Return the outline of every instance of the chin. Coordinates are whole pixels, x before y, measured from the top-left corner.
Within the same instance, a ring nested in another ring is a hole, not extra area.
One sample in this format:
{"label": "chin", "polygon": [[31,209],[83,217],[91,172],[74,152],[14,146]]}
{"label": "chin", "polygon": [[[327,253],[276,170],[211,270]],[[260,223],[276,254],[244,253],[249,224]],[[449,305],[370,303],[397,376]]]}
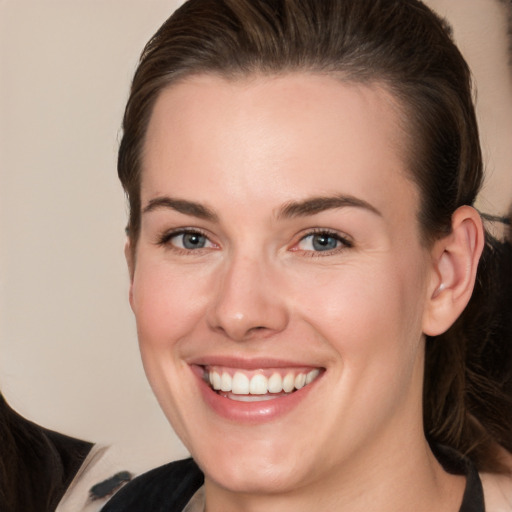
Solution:
{"label": "chin", "polygon": [[[223,435],[208,435],[209,439],[203,439],[200,444],[194,443],[195,450],[191,450],[192,456],[207,477],[218,486],[230,491],[240,493],[249,493],[270,494],[296,488],[309,476],[306,468],[311,466],[300,454],[305,451],[298,449],[298,443],[289,444],[281,435],[278,439],[256,429],[250,436],[244,435],[238,436],[235,432],[227,433]],[[214,441],[223,438],[224,442]]]}
{"label": "chin", "polygon": [[216,461],[205,466],[200,465],[205,473],[205,477],[221,487],[231,492],[250,494],[267,494],[282,493],[300,486],[300,476],[297,472],[297,466],[291,465],[287,459],[278,464],[263,457],[239,458],[226,458],[221,461]]}

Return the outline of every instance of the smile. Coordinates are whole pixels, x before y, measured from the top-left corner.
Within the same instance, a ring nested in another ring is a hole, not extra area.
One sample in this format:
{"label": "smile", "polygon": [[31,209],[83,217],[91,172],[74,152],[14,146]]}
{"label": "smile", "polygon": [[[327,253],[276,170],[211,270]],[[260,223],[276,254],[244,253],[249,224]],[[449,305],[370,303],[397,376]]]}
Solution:
{"label": "smile", "polygon": [[312,383],[320,374],[320,368],[275,369],[255,370],[250,371],[238,369],[215,367],[205,367],[203,377],[213,390],[223,397],[237,401],[250,402],[270,400],[288,395]]}

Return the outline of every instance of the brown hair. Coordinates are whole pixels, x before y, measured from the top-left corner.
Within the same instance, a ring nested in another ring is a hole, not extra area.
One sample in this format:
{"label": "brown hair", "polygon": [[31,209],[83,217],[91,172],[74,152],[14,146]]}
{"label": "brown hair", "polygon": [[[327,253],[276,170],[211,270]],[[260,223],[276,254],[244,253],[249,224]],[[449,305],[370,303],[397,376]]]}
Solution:
{"label": "brown hair", "polygon": [[0,437],[1,441],[0,460],[0,511],[5,512],[53,512],[57,506],[93,445],[43,428],[27,420],[14,411],[0,392]]}
{"label": "brown hair", "polygon": [[[473,102],[470,70],[451,38],[448,25],[418,0],[189,0],[167,20],[145,47],[134,78],[123,121],[123,135],[118,156],[118,174],[129,198],[130,212],[128,232],[134,248],[140,231],[140,178],[145,134],[155,100],[163,89],[181,78],[200,73],[213,73],[234,79],[256,73],[275,74],[297,71],[329,74],[351,82],[380,84],[392,92],[402,109],[410,138],[407,149],[410,172],[421,193],[419,221],[426,245],[451,230],[451,215],[459,206],[473,204],[482,182],[482,160]],[[504,393],[505,381],[511,382],[506,359],[493,374],[489,370],[496,361],[496,333],[504,333],[502,326],[490,327],[482,301],[493,305],[503,298],[493,287],[496,280],[487,271],[495,267],[501,246],[490,238],[480,266],[477,288],[468,310],[446,334],[427,341],[424,404],[424,422],[428,439],[451,446],[472,457],[480,469],[499,470],[499,463],[491,448],[497,443],[512,450],[512,395]]]}

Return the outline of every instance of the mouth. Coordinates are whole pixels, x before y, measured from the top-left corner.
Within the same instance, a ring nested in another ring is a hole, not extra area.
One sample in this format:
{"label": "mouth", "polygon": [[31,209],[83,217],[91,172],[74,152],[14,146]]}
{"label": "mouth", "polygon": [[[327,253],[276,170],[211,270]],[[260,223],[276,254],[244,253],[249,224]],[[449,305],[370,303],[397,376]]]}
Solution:
{"label": "mouth", "polygon": [[203,366],[203,379],[215,393],[223,397],[234,401],[245,402],[258,402],[272,400],[290,395],[308,386],[318,378],[321,373],[321,369],[308,367],[296,368],[282,368],[249,370],[215,366]]}

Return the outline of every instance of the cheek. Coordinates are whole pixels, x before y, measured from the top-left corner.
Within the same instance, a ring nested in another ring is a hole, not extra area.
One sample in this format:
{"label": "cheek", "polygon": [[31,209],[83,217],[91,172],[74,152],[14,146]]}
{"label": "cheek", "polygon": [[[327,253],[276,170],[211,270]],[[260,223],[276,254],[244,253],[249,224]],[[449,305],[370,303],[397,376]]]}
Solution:
{"label": "cheek", "polygon": [[187,443],[188,436],[182,411],[191,411],[189,379],[189,370],[180,357],[183,345],[179,343],[193,331],[204,308],[203,301],[204,291],[199,284],[205,280],[192,281],[188,272],[170,271],[169,265],[139,257],[133,278],[132,293],[132,306],[136,319],[140,351],[145,372],[158,401],[164,412],[180,437]]}
{"label": "cheek", "polygon": [[132,307],[136,318],[141,348],[150,345],[155,348],[164,348],[184,337],[196,323],[204,310],[208,285],[205,276],[195,275],[185,269],[174,271],[164,264],[147,264],[143,261],[139,261],[135,270],[132,288]]}
{"label": "cheek", "polygon": [[383,259],[371,264],[348,266],[341,268],[325,277],[309,273],[307,279],[302,279],[302,291],[295,296],[300,297],[300,303],[297,307],[305,318],[342,357],[357,361],[362,365],[374,359],[406,356],[403,349],[413,348],[421,336],[421,321],[423,309],[423,293],[424,283],[420,266],[394,264],[392,260]]}

